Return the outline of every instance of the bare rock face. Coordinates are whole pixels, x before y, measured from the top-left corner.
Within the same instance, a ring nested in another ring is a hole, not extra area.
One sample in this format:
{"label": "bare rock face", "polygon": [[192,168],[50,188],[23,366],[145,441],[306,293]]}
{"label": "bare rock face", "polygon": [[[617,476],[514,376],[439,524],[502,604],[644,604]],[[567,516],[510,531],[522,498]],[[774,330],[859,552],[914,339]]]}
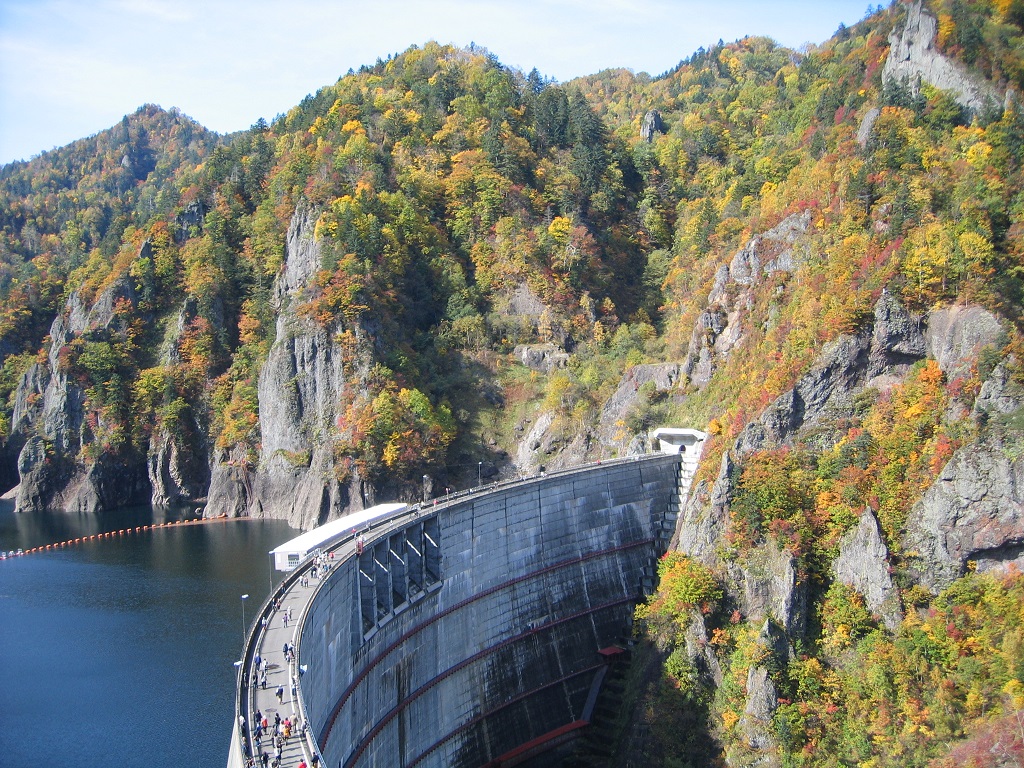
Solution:
{"label": "bare rock face", "polygon": [[922,319],[909,313],[897,300],[894,296],[886,291],[876,303],[874,315],[874,329],[869,359],[868,378],[885,373],[893,373],[902,374],[914,363],[924,358],[927,352]]}
{"label": "bare rock face", "polygon": [[688,656],[701,679],[712,685],[717,686],[721,685],[723,678],[723,672],[717,656],[713,648],[708,641],[708,631],[703,615],[698,611],[694,609],[684,637]]}
{"label": "bare rock face", "polygon": [[1024,406],[1024,387],[1014,381],[1010,375],[1007,360],[997,365],[989,377],[983,384],[974,405],[975,413],[979,415],[1009,415],[1014,413]]}
{"label": "bare rock face", "polygon": [[744,338],[743,313],[752,306],[753,290],[766,276],[777,272],[790,273],[796,269],[800,261],[794,246],[808,230],[811,220],[810,210],[790,215],[773,228],[753,237],[734,256],[730,264],[721,266],[716,274],[714,285],[708,296],[708,309],[699,316],[692,333],[689,347],[682,365],[682,371],[692,385],[699,387],[705,386],[715,371],[719,360],[725,359]]}
{"label": "bare rock face", "polygon": [[912,509],[908,519],[904,547],[908,554],[916,554],[915,576],[920,583],[934,591],[943,589],[966,571],[968,561],[974,561],[980,571],[1002,568],[1011,563],[1024,565],[1024,459],[1019,450],[1019,432],[1008,438],[994,437],[958,450],[923,497]]}
{"label": "bare rock face", "polygon": [[[852,413],[853,397],[858,391],[880,377],[901,378],[913,363],[925,358],[927,348],[922,329],[922,321],[905,310],[891,294],[883,293],[875,307],[875,322],[871,333],[840,337],[823,348],[811,370],[799,380],[793,390],[783,394],[764,411],[760,418],[748,424],[738,438],[734,448],[741,454],[779,447],[800,433],[816,427],[826,427]],[[827,434],[818,441],[831,439]]]}
{"label": "bare rock face", "polygon": [[767,408],[760,418],[748,424],[735,442],[735,450],[740,454],[780,447],[804,429],[831,423],[851,412],[853,393],[863,384],[872,347],[870,337],[863,335],[842,337],[825,346],[811,370],[800,379],[794,389],[782,395]]}
{"label": "bare rock face", "polygon": [[[173,430],[163,427],[154,431],[150,438],[146,461],[147,470],[151,491],[151,503],[155,506],[168,506],[195,501],[205,496],[210,482],[209,451],[205,436],[207,431],[190,403],[178,416],[178,422]],[[168,366],[180,363],[179,342],[186,328],[198,313],[195,299],[187,299],[179,311],[173,332],[161,354],[161,365]]]}
{"label": "bare rock face", "polygon": [[183,443],[179,435],[165,430],[161,430],[152,437],[147,458],[147,470],[151,491],[151,503],[155,506],[169,506],[196,500],[204,496],[209,483],[209,468],[205,453],[196,452],[188,445]]}
{"label": "bare rock face", "polygon": [[626,372],[615,392],[611,395],[602,408],[599,423],[599,433],[601,441],[608,446],[619,441],[616,436],[623,428],[622,422],[639,400],[641,389],[648,385],[660,392],[672,391],[680,382],[681,367],[675,363],[636,365]]}
{"label": "bare rock face", "polygon": [[[723,341],[723,333],[727,327],[727,314],[719,310],[709,310],[700,314],[694,326],[683,371],[692,385],[702,389],[710,380],[716,369],[716,361],[728,353],[737,340],[730,338]],[[732,325],[729,330],[738,329],[740,325]],[[722,269],[728,269],[723,265]]]}
{"label": "bare rock face", "polygon": [[10,432],[5,440],[0,440],[0,486],[6,491],[19,485],[20,479],[17,468],[18,458],[27,440],[33,434],[33,426],[41,416],[43,398],[49,377],[48,370],[45,364],[35,362],[22,375],[15,390]]}
{"label": "bare rock face", "polygon": [[858,129],[856,137],[857,142],[862,148],[866,146],[870,138],[875,122],[880,114],[880,110],[876,108],[871,108],[863,117]]}
{"label": "bare rock face", "polygon": [[706,481],[701,481],[690,492],[686,506],[677,523],[671,547],[711,567],[718,564],[718,547],[729,528],[729,507],[731,500],[734,464],[728,451],[722,457],[719,473],[708,497]]}
{"label": "bare rock face", "polygon": [[[746,747],[754,752],[744,755],[730,754],[729,765],[777,765],[777,742],[772,720],[778,705],[778,692],[767,665],[753,663],[748,669],[745,687],[746,697],[744,712],[738,725]],[[792,650],[784,634],[775,627],[771,621],[765,620],[758,639],[758,657],[777,661],[785,661],[792,657]]]}
{"label": "bare rock face", "polygon": [[285,265],[273,288],[278,314],[275,339],[258,381],[261,451],[258,467],[250,468],[243,457],[234,455],[221,456],[212,467],[207,516],[222,514],[282,518],[299,528],[308,529],[351,510],[373,505],[373,489],[354,473],[344,479],[336,474],[332,437],[345,388],[357,384],[360,370],[365,374],[368,339],[359,324],[351,326],[359,350],[351,362],[353,381],[346,374],[346,354],[353,354],[336,341],[337,328],[327,329],[297,311],[315,274],[322,266],[321,244],[314,235],[318,211],[301,205],[294,215],[287,236]]}
{"label": "bare rock face", "polygon": [[593,447],[592,432],[588,429],[565,429],[551,412],[544,411],[537,415],[525,436],[518,442],[514,456],[515,472],[521,475],[529,475],[550,470],[567,468],[579,465],[587,461]]}
{"label": "bare rock face", "polygon": [[236,449],[218,457],[211,469],[211,478],[208,493],[208,502],[203,516],[212,517],[223,515],[229,517],[247,516],[258,503],[252,488],[252,474],[248,468],[243,450]]}
{"label": "bare rock face", "polygon": [[930,312],[926,319],[925,339],[928,355],[936,361],[949,380],[968,375],[982,348],[996,344],[1001,333],[1001,327],[998,320],[993,314],[978,306],[965,307],[957,305]]}
{"label": "bare rock face", "polygon": [[997,92],[988,82],[972,75],[959,63],[944,56],[936,49],[935,43],[938,26],[936,18],[925,9],[921,0],[906,5],[907,12],[906,21],[902,29],[894,30],[889,39],[890,50],[883,69],[883,82],[905,82],[916,91],[919,81],[924,81],[941,90],[952,92],[958,102],[972,112],[979,112],[991,106],[997,106],[1003,103]]}
{"label": "bare rock face", "polygon": [[646,113],[641,126],[640,135],[643,140],[649,143],[653,141],[655,134],[664,132],[664,127],[661,114],[658,110],[654,109]]}
{"label": "bare rock face", "polygon": [[742,562],[729,564],[728,575],[731,586],[730,591],[737,596],[741,612],[752,621],[770,620],[784,629],[788,636],[793,638],[802,636],[806,628],[807,612],[807,585],[798,576],[795,558],[772,542],[767,542],[747,554]]}
{"label": "bare rock face", "polygon": [[569,360],[569,355],[554,344],[533,344],[529,345],[518,345],[513,349],[513,354],[523,365],[532,370],[548,373],[558,368],[564,368]]}
{"label": "bare rock face", "polygon": [[[26,433],[31,432],[18,457],[19,485],[16,500],[17,511],[33,511],[50,508],[76,512],[90,512],[145,502],[149,490],[144,464],[126,456],[102,453],[93,461],[86,460],[80,451],[92,441],[91,430],[85,428],[85,393],[78,384],[68,378],[60,363],[61,350],[76,337],[88,332],[100,335],[122,331],[114,309],[120,300],[136,302],[135,292],[129,279],[118,279],[105,289],[91,306],[85,304],[77,291],[71,294],[62,313],[51,324],[51,343],[46,371],[40,366],[28,372],[16,397],[24,405],[16,412],[15,424]],[[102,427],[101,415],[94,414]]]}
{"label": "bare rock face", "polygon": [[775,744],[771,734],[771,723],[773,714],[778,705],[777,690],[765,667],[751,665],[749,669],[746,683],[747,699],[740,727],[744,731],[747,746],[754,749],[765,750],[772,748]]}
{"label": "bare rock face", "polygon": [[888,629],[895,632],[902,620],[898,594],[889,572],[888,558],[889,552],[884,542],[879,524],[871,509],[867,508],[862,514],[857,527],[848,532],[841,540],[839,554],[832,566],[836,579],[864,595],[866,606],[875,614],[879,615]]}

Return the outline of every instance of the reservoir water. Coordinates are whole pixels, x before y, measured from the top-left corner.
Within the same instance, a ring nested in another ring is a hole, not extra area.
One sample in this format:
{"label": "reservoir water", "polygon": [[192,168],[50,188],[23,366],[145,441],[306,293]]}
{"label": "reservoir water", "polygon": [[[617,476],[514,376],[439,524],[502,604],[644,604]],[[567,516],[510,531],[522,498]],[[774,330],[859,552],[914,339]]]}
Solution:
{"label": "reservoir water", "polygon": [[[248,623],[271,589],[268,551],[298,533],[281,521],[238,520],[151,530],[0,562],[0,766],[56,765],[95,768],[224,766],[234,713],[234,662],[242,649],[243,605]],[[14,515],[9,501],[0,504],[0,550],[24,549],[92,534],[178,519],[180,515],[144,508],[91,515],[44,514]]]}

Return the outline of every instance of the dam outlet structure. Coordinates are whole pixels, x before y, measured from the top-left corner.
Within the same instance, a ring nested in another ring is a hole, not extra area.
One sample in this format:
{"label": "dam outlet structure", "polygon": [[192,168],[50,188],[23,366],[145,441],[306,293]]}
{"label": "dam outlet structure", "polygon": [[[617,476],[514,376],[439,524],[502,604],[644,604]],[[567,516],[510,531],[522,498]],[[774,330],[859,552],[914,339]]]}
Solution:
{"label": "dam outlet structure", "polygon": [[[283,757],[283,765],[319,765],[341,768],[557,765],[590,721],[608,662],[630,638],[634,608],[655,588],[656,560],[667,550],[706,435],[695,430],[658,430],[659,452],[589,465],[493,486],[411,507],[388,504],[387,515],[370,510],[351,516],[356,525],[330,524],[343,531],[292,570],[259,611],[249,631],[237,678],[236,717],[228,768],[259,758],[252,717],[283,681],[286,692],[275,708],[302,723],[301,733]],[[256,654],[274,670],[269,691],[251,683]],[[291,627],[283,627],[280,615],[286,604],[300,607]],[[319,578],[309,579],[311,565],[319,563]]]}

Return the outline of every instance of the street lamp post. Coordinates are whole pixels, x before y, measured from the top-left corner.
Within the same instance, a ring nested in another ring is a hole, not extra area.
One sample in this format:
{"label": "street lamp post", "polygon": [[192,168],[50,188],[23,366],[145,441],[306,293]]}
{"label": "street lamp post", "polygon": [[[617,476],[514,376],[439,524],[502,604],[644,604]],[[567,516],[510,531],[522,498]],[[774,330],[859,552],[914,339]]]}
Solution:
{"label": "street lamp post", "polygon": [[478,487],[482,486],[482,461],[481,461],[479,462],[478,463]]}
{"label": "street lamp post", "polygon": [[250,596],[247,594],[243,594],[241,597],[241,604],[242,626],[242,633],[243,645],[245,640],[245,631],[246,627],[245,620],[245,600]]}

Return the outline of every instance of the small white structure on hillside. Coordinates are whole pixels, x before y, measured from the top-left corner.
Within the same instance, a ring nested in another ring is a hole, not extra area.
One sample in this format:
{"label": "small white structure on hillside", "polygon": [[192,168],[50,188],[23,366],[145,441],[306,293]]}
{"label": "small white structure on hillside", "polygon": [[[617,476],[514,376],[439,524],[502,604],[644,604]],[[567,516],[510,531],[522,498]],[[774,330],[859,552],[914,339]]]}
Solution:
{"label": "small white structure on hillside", "polygon": [[662,427],[655,430],[651,434],[651,438],[658,441],[659,450],[665,453],[681,454],[681,465],[678,478],[678,495],[677,510],[685,510],[690,489],[697,470],[703,447],[709,434],[695,429]]}
{"label": "small white structure on hillside", "polygon": [[652,438],[658,441],[660,451],[666,453],[680,453],[694,456],[699,458],[704,441],[708,438],[708,434],[695,429],[662,427],[655,430],[651,433]]}
{"label": "small white structure on hillside", "polygon": [[409,505],[402,503],[391,503],[378,505],[342,517],[306,532],[270,551],[276,571],[292,571],[297,567],[314,551],[328,547],[341,540],[346,534],[361,530],[368,524],[380,518],[385,517],[404,511]]}

